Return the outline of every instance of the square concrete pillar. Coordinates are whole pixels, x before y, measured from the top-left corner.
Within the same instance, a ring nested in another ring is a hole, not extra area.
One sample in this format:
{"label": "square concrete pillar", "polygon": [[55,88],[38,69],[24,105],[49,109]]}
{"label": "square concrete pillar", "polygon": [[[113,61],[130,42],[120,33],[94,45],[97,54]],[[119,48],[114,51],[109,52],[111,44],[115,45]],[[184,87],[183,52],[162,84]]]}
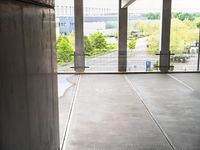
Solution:
{"label": "square concrete pillar", "polygon": [[74,9],[75,19],[75,48],[74,59],[75,71],[78,72],[84,72],[85,68],[85,64],[84,47],[84,43],[83,26],[83,0],[74,0],[74,7],[75,11]]}
{"label": "square concrete pillar", "polygon": [[127,64],[127,32],[128,16],[128,9],[126,8],[122,8],[122,0],[119,0],[119,38],[118,49],[119,47],[118,56],[118,71],[121,72],[126,72]]}
{"label": "square concrete pillar", "polygon": [[172,0],[163,0],[162,8],[161,23],[162,27],[161,28],[161,41],[160,50],[161,48],[160,57],[160,71],[163,72],[168,72],[168,71],[170,68],[170,37],[171,21],[171,10]]}

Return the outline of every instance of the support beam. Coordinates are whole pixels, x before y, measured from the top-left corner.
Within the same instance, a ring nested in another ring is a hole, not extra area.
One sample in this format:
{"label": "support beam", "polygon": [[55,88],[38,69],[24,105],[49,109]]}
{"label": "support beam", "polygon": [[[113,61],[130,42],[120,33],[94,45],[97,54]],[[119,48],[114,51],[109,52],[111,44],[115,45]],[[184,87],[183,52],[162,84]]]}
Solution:
{"label": "support beam", "polygon": [[161,48],[160,57],[160,71],[163,72],[168,72],[168,71],[170,68],[170,37],[171,21],[171,8],[172,0],[163,0],[162,12],[161,25],[162,23],[161,35],[160,50]]}
{"label": "support beam", "polygon": [[137,0],[122,0],[121,3],[121,8],[126,8],[134,2]]}
{"label": "support beam", "polygon": [[0,78],[0,150],[60,150],[59,135],[59,124],[57,82],[56,55],[55,42],[56,38],[55,33],[55,13],[54,9],[47,7],[53,0],[44,3],[45,5],[40,6],[36,3],[29,3],[26,1],[9,0],[5,1],[0,0],[0,41],[1,45],[0,52],[0,69],[1,71]]}
{"label": "support beam", "polygon": [[123,8],[121,7],[122,1],[123,0],[119,0],[119,42],[118,46],[119,50],[118,55],[118,71],[121,72],[126,72],[127,64],[127,31],[128,15],[128,10],[127,8]]}
{"label": "support beam", "polygon": [[75,16],[75,48],[74,59],[75,71],[78,72],[84,72],[85,68],[83,67],[85,67],[85,63],[84,48],[84,43],[83,26],[83,0],[74,0],[74,4],[75,10],[74,12]]}

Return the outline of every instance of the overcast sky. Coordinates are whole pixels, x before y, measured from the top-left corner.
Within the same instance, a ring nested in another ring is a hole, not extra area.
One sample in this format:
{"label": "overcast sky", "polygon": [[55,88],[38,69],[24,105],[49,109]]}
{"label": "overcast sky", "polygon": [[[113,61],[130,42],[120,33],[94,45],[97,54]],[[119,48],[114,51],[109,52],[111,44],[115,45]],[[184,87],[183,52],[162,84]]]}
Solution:
{"label": "overcast sky", "polygon": [[[129,9],[132,11],[139,12],[159,12],[161,9],[162,4],[162,0],[136,0],[130,7]],[[200,0],[171,0],[173,1],[172,6],[172,10],[174,11],[193,12],[200,12]],[[116,9],[118,8],[118,1],[120,0],[84,0],[84,6],[87,7],[103,7],[107,8]],[[69,5],[73,5],[73,0],[56,0],[56,3],[59,4],[67,3]]]}

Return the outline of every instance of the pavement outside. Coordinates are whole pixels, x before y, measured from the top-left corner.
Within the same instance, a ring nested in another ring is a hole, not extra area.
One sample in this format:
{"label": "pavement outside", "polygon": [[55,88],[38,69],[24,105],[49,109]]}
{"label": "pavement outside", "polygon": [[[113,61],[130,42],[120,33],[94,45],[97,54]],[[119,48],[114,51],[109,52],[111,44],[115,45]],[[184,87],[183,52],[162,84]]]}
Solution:
{"label": "pavement outside", "polygon": [[138,74],[116,75],[81,75],[75,97],[67,132],[66,133],[64,150],[171,150],[200,150],[200,85],[198,81],[200,80],[200,74],[196,73],[197,74]]}

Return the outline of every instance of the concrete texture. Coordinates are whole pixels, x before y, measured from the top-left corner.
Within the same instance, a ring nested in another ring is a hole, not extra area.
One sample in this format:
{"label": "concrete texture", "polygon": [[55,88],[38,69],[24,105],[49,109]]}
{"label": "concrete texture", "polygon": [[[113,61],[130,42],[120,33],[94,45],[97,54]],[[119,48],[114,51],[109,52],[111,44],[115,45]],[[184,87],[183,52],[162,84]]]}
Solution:
{"label": "concrete texture", "polygon": [[166,149],[189,150],[199,150],[200,146],[199,142],[200,138],[200,109],[199,111],[200,103],[200,86],[197,81],[200,79],[200,74],[149,74],[143,75],[82,75],[81,78],[73,111],[71,123],[69,127],[69,133],[67,137],[66,145],[65,149],[70,150],[86,150],[90,149],[117,150],[127,150],[131,149],[138,150],[162,150]]}
{"label": "concrete texture", "polygon": [[0,80],[0,147],[1,150],[58,150],[59,148],[58,100],[57,87],[57,78],[56,71],[55,50],[54,43],[55,39],[54,10],[46,7],[42,7],[35,4],[19,2],[14,0],[12,1],[0,1],[0,41],[1,45],[0,52],[0,67],[1,71]]}
{"label": "concrete texture", "polygon": [[45,5],[54,6],[55,3],[54,0],[12,0],[15,1],[22,1],[30,3],[33,3],[37,5],[37,4],[41,4]]}
{"label": "concrete texture", "polygon": [[77,94],[77,98],[72,116],[72,119],[67,140],[67,144],[66,149],[69,150],[87,150],[91,149],[116,150],[140,149],[144,149],[153,150],[158,149],[167,150],[171,148],[167,141],[158,127],[157,127],[137,95],[131,88],[127,83],[123,75],[83,75],[81,78],[79,89]]}
{"label": "concrete texture", "polygon": [[119,36],[118,49],[119,47],[118,56],[118,71],[121,72],[126,72],[127,66],[127,36],[128,28],[127,30],[128,26],[128,8],[123,8],[121,7],[122,3],[122,0],[119,0]]}
{"label": "concrete texture", "polygon": [[160,53],[160,70],[163,72],[168,72],[168,71],[170,68],[170,39],[171,23],[171,14],[172,0],[162,0],[162,9],[161,26],[161,33],[160,50],[161,50]]}
{"label": "concrete texture", "polygon": [[[78,79],[78,75],[58,75],[58,91],[63,91],[63,87],[64,88],[64,92],[63,92],[62,96],[59,97],[59,117],[60,141],[60,145],[62,145],[64,141],[66,130],[68,123],[71,107],[74,99],[76,87]],[[64,84],[68,86],[66,87],[62,86],[65,85]],[[63,80],[64,79],[66,80]]]}
{"label": "concrete texture", "polygon": [[75,19],[74,17],[75,21],[75,48],[74,59],[75,71],[78,72],[84,72],[85,68],[84,69],[85,65],[85,61],[84,48],[84,41],[83,24],[83,0],[74,0],[74,6],[75,12],[74,10],[75,15],[74,13]]}
{"label": "concrete texture", "polygon": [[128,77],[143,98],[145,103],[151,111],[171,140],[176,149],[181,150],[196,150],[200,149],[200,125],[199,127],[200,121],[200,97],[199,90],[200,86],[197,81],[200,80],[200,74],[173,74],[169,75],[140,75],[136,76],[132,75],[128,76]]}

